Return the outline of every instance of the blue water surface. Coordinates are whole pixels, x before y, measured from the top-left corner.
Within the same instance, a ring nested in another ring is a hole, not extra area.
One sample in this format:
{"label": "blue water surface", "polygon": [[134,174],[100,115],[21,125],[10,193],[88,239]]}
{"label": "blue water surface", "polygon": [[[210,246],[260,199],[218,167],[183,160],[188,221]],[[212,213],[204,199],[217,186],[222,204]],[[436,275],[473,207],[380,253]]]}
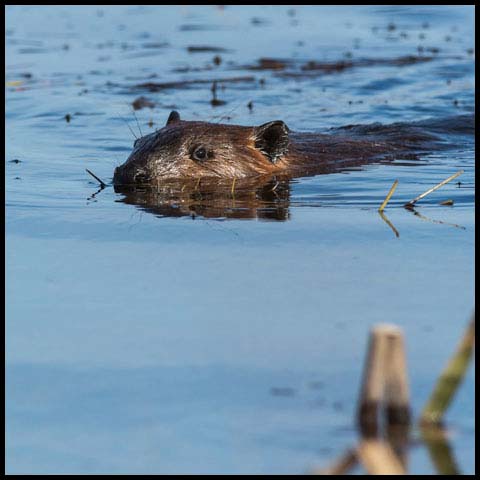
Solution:
{"label": "blue water surface", "polygon": [[[441,370],[458,343],[474,307],[474,141],[472,135],[447,135],[450,149],[423,155],[420,161],[377,164],[328,175],[297,179],[291,185],[289,213],[287,221],[236,220],[223,218],[159,217],[123,201],[111,186],[93,196],[99,186],[84,172],[87,167],[108,183],[115,167],[127,159],[135,136],[162,127],[171,109],[179,110],[183,118],[254,125],[281,118],[295,131],[309,131],[356,123],[411,121],[474,113],[474,6],[131,6],[7,6],[6,11],[6,473],[15,474],[303,473],[325,466],[357,441],[354,418],[369,330],[376,323],[394,323],[405,332],[413,413],[418,416]],[[460,472],[474,474],[474,371],[471,367],[447,415],[448,438]],[[433,60],[404,66],[379,65],[320,75],[281,75],[273,70],[246,70],[261,58],[332,62],[360,58],[395,58],[412,55],[433,55]],[[248,76],[255,80],[229,84],[219,93],[227,105],[212,107],[210,83],[144,93],[131,88],[140,83]],[[409,473],[435,473],[426,448],[420,441],[407,450]],[[404,203],[462,168],[464,174],[418,203],[418,215],[401,208]],[[385,212],[390,226],[376,211],[396,178],[400,185]],[[143,94],[157,104],[132,114],[131,102]],[[193,53],[188,46],[218,47],[227,51]],[[221,55],[221,65],[213,64],[214,55]],[[438,205],[451,198],[454,206]]]}

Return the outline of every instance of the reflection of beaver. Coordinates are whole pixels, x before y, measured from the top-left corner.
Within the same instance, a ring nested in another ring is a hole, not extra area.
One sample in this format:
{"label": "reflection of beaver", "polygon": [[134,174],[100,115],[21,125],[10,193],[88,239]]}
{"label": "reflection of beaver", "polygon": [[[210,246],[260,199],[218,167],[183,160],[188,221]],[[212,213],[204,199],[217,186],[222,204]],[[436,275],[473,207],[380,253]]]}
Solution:
{"label": "reflection of beaver", "polygon": [[266,220],[287,220],[289,216],[290,194],[290,181],[276,178],[257,177],[253,179],[246,179],[235,182],[232,189],[232,181],[218,181],[214,182],[202,181],[167,181],[158,186],[141,186],[115,187],[115,191],[120,191],[123,195],[121,202],[135,205],[143,211],[162,217],[180,217],[185,216],[211,218],[257,219]]}
{"label": "reflection of beaver", "polygon": [[115,170],[113,182],[116,191],[127,195],[123,200],[162,216],[198,214],[208,217],[274,218],[283,219],[288,218],[289,180],[295,177],[315,175],[342,171],[376,161],[388,161],[405,158],[411,162],[420,153],[448,146],[446,142],[440,142],[439,134],[470,134],[474,132],[474,115],[467,115],[410,123],[355,125],[332,129],[325,134],[291,132],[283,121],[273,121],[257,127],[249,127],[180,120],[178,112],[172,112],[165,127],[135,141],[134,149],[127,161]]}

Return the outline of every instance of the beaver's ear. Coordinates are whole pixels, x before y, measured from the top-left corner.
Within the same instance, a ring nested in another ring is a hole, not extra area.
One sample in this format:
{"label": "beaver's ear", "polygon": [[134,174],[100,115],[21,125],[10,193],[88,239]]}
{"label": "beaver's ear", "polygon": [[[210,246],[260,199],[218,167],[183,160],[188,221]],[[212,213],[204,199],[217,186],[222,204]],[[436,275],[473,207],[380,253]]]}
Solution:
{"label": "beaver's ear", "polygon": [[255,146],[258,149],[269,158],[272,163],[276,162],[278,158],[287,152],[289,140],[288,134],[289,130],[287,126],[283,121],[277,120],[278,121],[273,121],[254,128]]}
{"label": "beaver's ear", "polygon": [[171,112],[167,120],[166,125],[169,125],[180,121],[180,116],[178,112],[176,111],[171,111]]}

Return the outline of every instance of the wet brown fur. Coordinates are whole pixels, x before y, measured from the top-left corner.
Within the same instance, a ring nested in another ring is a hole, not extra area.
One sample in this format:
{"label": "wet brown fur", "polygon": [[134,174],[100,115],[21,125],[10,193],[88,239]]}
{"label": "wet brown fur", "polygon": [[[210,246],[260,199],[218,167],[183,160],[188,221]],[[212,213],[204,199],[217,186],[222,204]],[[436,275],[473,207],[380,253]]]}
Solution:
{"label": "wet brown fur", "polygon": [[[332,130],[327,134],[291,132],[282,121],[270,122],[259,127],[240,126],[181,120],[176,112],[172,112],[165,127],[136,141],[132,153],[125,163],[116,169],[114,176],[114,185],[152,184],[171,179],[242,179],[258,176],[282,174],[291,177],[324,173],[362,164],[401,153],[414,152],[427,148],[437,138],[418,129],[411,130],[403,125],[379,126],[375,124],[368,126],[352,126]],[[208,154],[202,162],[194,158],[194,153],[197,148],[204,148]]]}

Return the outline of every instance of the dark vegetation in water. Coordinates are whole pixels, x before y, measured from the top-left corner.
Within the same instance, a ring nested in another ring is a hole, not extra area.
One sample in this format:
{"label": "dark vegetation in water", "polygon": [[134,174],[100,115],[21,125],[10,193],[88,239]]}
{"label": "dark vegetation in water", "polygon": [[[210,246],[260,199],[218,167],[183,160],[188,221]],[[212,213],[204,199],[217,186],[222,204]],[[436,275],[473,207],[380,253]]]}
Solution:
{"label": "dark vegetation in water", "polygon": [[216,53],[223,53],[230,52],[232,51],[225,48],[212,46],[206,46],[198,45],[196,46],[188,46],[186,50],[190,53],[203,53],[207,52]]}
{"label": "dark vegetation in water", "polygon": [[[186,80],[173,82],[147,82],[134,85],[129,87],[131,91],[139,91],[146,90],[152,92],[157,92],[163,90],[177,88],[186,88],[201,84],[212,84],[215,82],[218,84],[230,83],[251,82],[255,82],[255,77],[251,76],[238,76],[238,77],[203,79]],[[117,86],[114,84],[110,83],[109,86]]]}
{"label": "dark vegetation in water", "polygon": [[134,110],[140,110],[144,108],[153,108],[157,105],[156,104],[155,102],[143,96],[141,96],[137,98],[132,102],[132,106]]}

